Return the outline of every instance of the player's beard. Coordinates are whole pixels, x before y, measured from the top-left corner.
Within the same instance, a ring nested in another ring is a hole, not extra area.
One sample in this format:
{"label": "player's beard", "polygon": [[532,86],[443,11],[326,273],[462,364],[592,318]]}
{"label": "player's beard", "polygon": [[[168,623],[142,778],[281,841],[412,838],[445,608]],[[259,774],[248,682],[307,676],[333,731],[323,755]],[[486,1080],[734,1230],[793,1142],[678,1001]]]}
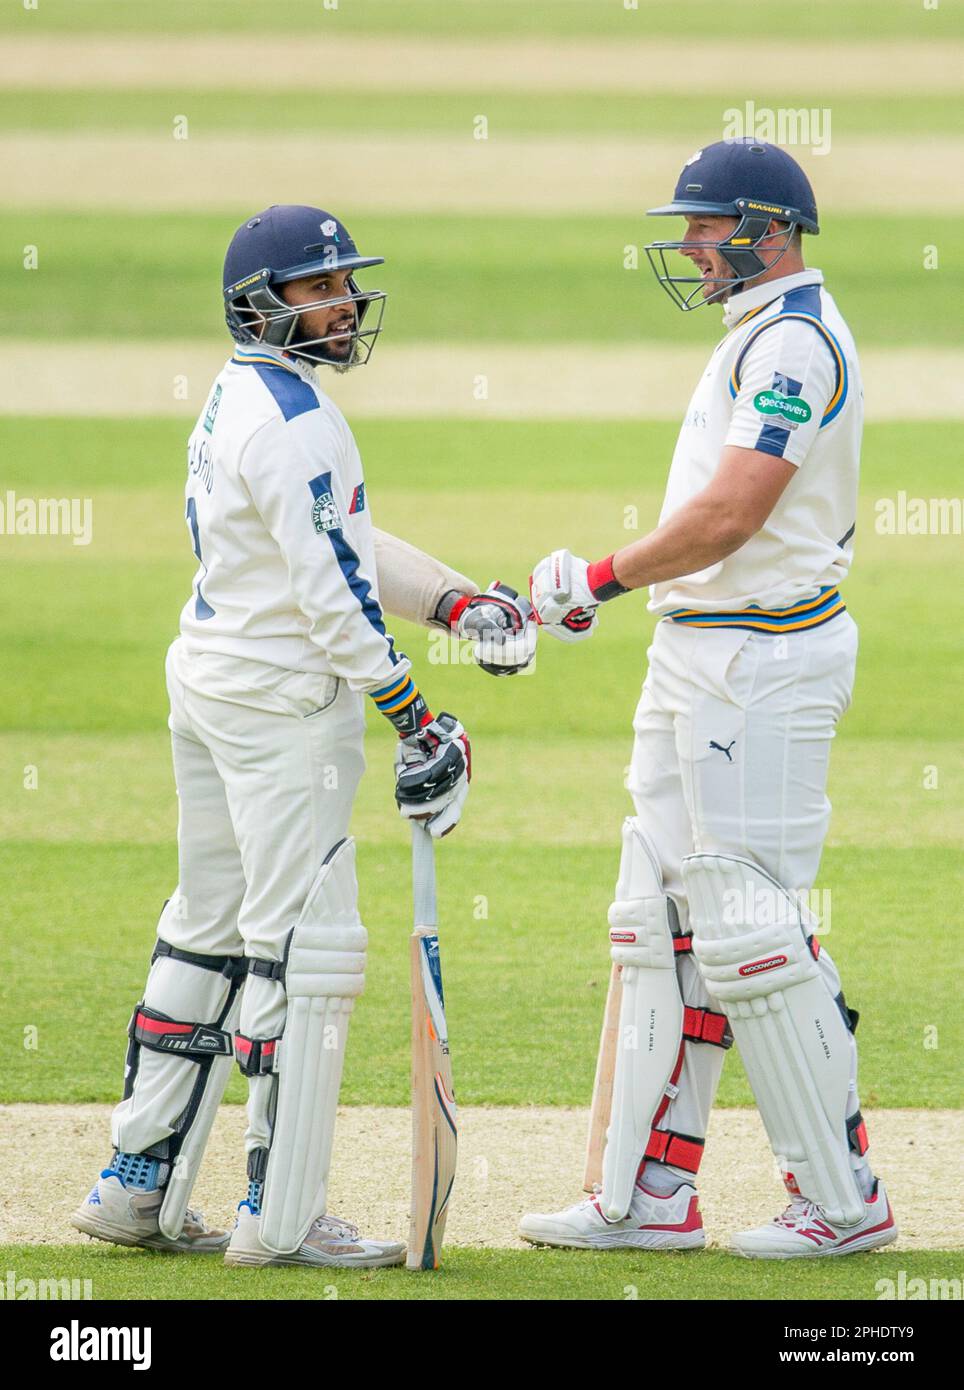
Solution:
{"label": "player's beard", "polygon": [[330,342],[318,344],[318,350],[335,370],[342,371],[347,370],[355,361],[358,343],[357,334],[358,327],[357,314],[353,312],[350,318],[337,320],[328,326],[327,335],[349,333],[350,337],[335,336]]}
{"label": "player's beard", "polygon": [[[331,354],[328,364],[337,372],[341,373],[345,372],[355,365],[357,359],[359,346],[357,317],[350,329],[352,337],[348,340],[338,339],[331,343],[321,345],[322,351]],[[343,357],[330,352],[333,346],[340,352],[344,341],[347,341],[347,348]]]}
{"label": "player's beard", "polygon": [[358,359],[359,347],[359,341],[356,334],[351,343],[350,350],[343,361],[337,361],[333,360],[328,363],[336,372],[343,373],[355,366]]}
{"label": "player's beard", "polygon": [[[300,356],[299,344],[315,355],[311,356],[304,355],[303,359],[313,368],[328,366],[341,374],[355,365],[358,356],[359,342],[357,331],[357,316],[354,322],[347,321],[344,328],[351,333],[350,339],[339,337],[327,342],[319,341],[320,336],[304,332],[304,325],[299,318],[295,331],[295,340],[289,350],[296,356]],[[342,331],[331,326],[325,336],[330,336],[333,332]]]}

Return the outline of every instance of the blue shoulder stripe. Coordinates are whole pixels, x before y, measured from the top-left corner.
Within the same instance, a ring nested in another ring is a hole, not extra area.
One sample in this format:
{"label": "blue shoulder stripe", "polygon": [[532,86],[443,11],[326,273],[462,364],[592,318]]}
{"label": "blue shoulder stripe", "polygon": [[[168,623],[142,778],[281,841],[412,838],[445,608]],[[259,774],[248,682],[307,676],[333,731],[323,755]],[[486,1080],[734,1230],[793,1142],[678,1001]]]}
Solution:
{"label": "blue shoulder stripe", "polygon": [[[819,311],[819,287],[815,285],[802,287],[788,293],[784,299],[784,308],[759,324],[749,333],[736,359],[729,380],[730,397],[735,399],[740,387],[740,371],[747,352],[760,335],[773,325],[785,320],[794,319],[811,324],[825,341],[834,359],[836,380],[834,392],[826,408],[819,428],[826,426],[839,414],[846,401],[849,389],[849,376],[845,356],[839,342],[822,321],[818,314],[804,309],[802,304],[815,302]],[[794,303],[790,308],[786,307],[792,299]]]}
{"label": "blue shoulder stripe", "polygon": [[[771,422],[763,427],[754,447],[758,451],[782,458],[791,435],[791,431]],[[772,389],[786,396],[798,396],[802,388],[802,383],[776,371],[773,375]]]}
{"label": "blue shoulder stripe", "polygon": [[821,310],[820,287],[817,283],[796,288],[788,292],[784,297],[781,313],[798,312],[807,314],[817,319],[822,319]]}
{"label": "blue shoulder stripe", "polygon": [[319,408],[319,402],[312,388],[298,375],[279,365],[268,365],[262,361],[250,363],[268,389],[282,413],[286,422],[291,420],[302,414]]}
{"label": "blue shoulder stripe", "polygon": [[[388,644],[390,661],[395,664],[399,661],[394,649],[393,638],[386,632],[381,608],[372,591],[369,583],[359,572],[359,558],[340,527],[326,527],[325,531],[345,580],[366,618],[377,633],[385,639]],[[316,501],[329,498],[332,494],[331,471],[309,479],[308,487]]]}

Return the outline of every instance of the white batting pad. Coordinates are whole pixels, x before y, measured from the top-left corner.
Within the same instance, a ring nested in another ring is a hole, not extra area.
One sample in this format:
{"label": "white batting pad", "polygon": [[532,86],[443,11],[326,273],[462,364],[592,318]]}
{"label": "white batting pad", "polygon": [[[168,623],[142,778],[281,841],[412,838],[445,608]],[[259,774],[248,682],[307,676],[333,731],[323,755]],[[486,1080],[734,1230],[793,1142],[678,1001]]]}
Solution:
{"label": "white batting pad", "polygon": [[[181,1235],[191,1195],[210,1132],[230,1076],[234,1061],[233,1057],[218,1057],[212,1062],[203,1095],[190,1128],[182,1144],[168,1181],[158,1219],[161,1233],[174,1241]],[[242,994],[239,990],[222,1026],[232,1037],[239,1023]]]}
{"label": "white batting pad", "polygon": [[653,1121],[677,1061],[683,1031],[683,1003],[678,986],[671,926],[676,917],[672,902],[662,891],[662,878],[656,857],[637,819],[628,817],[623,824],[623,846],[615,900],[609,910],[612,961],[621,966],[622,992],[614,1074],[612,1111],[603,1161],[601,1207],[608,1220],[621,1220],[629,1211],[638,1170],[648,1142]]}
{"label": "white batting pad", "polygon": [[830,1220],[846,1225],[862,1221],[866,1210],[850,1164],[846,1125],[851,1069],[850,1037],[837,1004],[823,980],[807,941],[808,926],[796,899],[752,861],[720,855],[701,854],[685,857],[681,866],[689,900],[694,953],[708,990],[726,1013],[774,1151],[785,1173],[791,1173],[802,1194],[822,1206]]}
{"label": "white batting pad", "polygon": [[[180,1237],[191,1194],[209,1134],[233,1065],[232,1056],[216,1056],[202,1060],[175,1052],[161,1053],[142,1047],[137,1058],[137,1079],[132,1094],[115,1108],[112,1118],[112,1141],[116,1151],[141,1152],[179,1128],[180,1137],[176,1156],[168,1177],[159,1216],[160,1231],[171,1239]],[[231,982],[223,973],[167,956],[158,956],[151,964],[143,1005],[171,1019],[204,1021],[233,1035],[238,1020],[241,996],[239,989],[228,1013],[221,1019],[231,991]],[[197,1093],[200,1074],[206,1068],[200,1097]]]}
{"label": "white batting pad", "polygon": [[363,990],[367,934],[358,916],[354,840],[346,839],[318,874],[291,937],[286,966],[287,1011],[284,1031],[277,1053],[277,1101],[264,1186],[260,1240],[277,1253],[293,1252],[301,1245],[313,1220],[324,1212],[334,1126],[349,1020],[355,999]]}

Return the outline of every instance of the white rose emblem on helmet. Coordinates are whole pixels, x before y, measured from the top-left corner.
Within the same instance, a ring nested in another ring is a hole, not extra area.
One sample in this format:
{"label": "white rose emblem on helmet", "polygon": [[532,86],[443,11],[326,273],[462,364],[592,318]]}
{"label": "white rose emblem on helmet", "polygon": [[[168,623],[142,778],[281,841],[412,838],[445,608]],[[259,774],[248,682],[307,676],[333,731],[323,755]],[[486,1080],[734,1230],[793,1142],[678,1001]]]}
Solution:
{"label": "white rose emblem on helmet", "polygon": [[328,236],[334,235],[337,229],[337,224],[333,219],[329,219],[320,224],[320,229],[323,235]]}

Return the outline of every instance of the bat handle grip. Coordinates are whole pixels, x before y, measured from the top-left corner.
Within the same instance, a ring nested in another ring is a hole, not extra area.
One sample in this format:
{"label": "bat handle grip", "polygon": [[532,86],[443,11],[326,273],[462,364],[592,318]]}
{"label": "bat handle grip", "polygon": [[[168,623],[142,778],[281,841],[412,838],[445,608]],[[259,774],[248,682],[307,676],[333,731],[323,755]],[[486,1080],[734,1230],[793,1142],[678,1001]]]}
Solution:
{"label": "bat handle grip", "polygon": [[414,911],[414,927],[435,927],[437,923],[436,888],[434,857],[434,842],[430,832],[421,822],[412,819],[412,864]]}

